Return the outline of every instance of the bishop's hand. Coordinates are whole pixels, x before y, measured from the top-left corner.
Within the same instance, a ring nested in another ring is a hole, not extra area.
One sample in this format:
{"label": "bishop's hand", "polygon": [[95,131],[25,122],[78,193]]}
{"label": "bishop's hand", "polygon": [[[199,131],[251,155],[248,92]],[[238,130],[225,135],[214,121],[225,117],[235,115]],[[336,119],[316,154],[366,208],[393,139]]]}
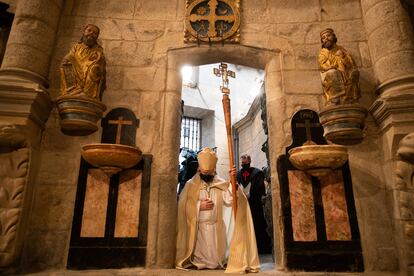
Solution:
{"label": "bishop's hand", "polygon": [[[232,178],[236,179],[237,173],[236,167],[234,165],[229,171],[230,179]],[[236,191],[238,190],[238,186],[240,186],[236,184]]]}
{"label": "bishop's hand", "polygon": [[234,165],[229,171],[230,176],[232,177],[236,177],[237,173],[236,168]]}
{"label": "bishop's hand", "polygon": [[201,199],[200,206],[200,211],[212,210],[214,206],[213,200],[212,202],[210,199],[203,199],[202,201]]}

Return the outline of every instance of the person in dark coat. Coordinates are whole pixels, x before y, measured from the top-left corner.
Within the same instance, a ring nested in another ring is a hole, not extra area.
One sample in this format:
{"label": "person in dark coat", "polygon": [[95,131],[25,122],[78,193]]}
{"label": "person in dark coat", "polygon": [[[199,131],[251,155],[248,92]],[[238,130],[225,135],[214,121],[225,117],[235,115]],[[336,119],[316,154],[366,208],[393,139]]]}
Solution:
{"label": "person in dark coat", "polygon": [[237,174],[237,182],[243,186],[243,189],[248,199],[249,204],[253,220],[254,227],[259,254],[267,254],[271,253],[271,241],[266,231],[267,225],[264,216],[262,201],[262,196],[266,196],[266,192],[264,182],[264,175],[261,169],[250,166],[251,160],[250,155],[242,155],[241,158],[241,164],[242,168]]}
{"label": "person in dark coat", "polygon": [[184,188],[186,182],[192,178],[196,173],[198,168],[199,163],[198,165],[197,155],[194,151],[190,150],[186,150],[183,152],[183,156],[185,159],[181,164],[182,166],[179,172],[178,179],[179,185],[178,192],[178,196]]}

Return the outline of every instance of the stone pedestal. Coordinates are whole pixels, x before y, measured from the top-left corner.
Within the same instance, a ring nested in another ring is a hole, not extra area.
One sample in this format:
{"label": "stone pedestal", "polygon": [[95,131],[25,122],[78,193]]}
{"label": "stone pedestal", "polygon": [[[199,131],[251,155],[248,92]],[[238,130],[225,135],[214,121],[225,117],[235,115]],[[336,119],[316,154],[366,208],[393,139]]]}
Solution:
{"label": "stone pedestal", "polygon": [[324,137],[328,140],[336,144],[345,145],[353,145],[358,144],[362,141],[364,136],[363,132],[365,125],[365,118],[367,115],[367,110],[359,104],[345,104],[336,106],[330,106],[323,108],[319,114],[321,123],[324,129]]}
{"label": "stone pedestal", "polygon": [[101,119],[103,113],[106,109],[106,106],[99,101],[92,98],[79,96],[62,96],[57,98],[56,103],[59,112],[61,129],[64,134],[74,136],[80,136],[89,135],[98,130],[97,122]]}

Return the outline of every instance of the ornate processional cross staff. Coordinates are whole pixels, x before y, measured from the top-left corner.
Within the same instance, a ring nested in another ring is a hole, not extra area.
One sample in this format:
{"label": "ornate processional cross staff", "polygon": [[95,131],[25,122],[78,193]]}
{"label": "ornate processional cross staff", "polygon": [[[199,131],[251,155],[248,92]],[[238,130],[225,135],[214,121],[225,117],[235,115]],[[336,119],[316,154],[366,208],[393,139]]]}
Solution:
{"label": "ornate processional cross staff", "polygon": [[[231,111],[229,93],[230,95],[230,90],[228,87],[229,81],[228,77],[235,78],[235,72],[231,71],[232,70],[227,70],[227,64],[221,63],[218,68],[214,68],[214,74],[219,77],[222,77],[222,85],[220,89],[223,94],[223,99],[222,99],[224,114],[225,121],[227,134],[230,169],[234,168],[233,145],[231,129]],[[230,179],[232,187],[234,215],[236,219],[237,210],[236,181],[235,176],[231,175]]]}

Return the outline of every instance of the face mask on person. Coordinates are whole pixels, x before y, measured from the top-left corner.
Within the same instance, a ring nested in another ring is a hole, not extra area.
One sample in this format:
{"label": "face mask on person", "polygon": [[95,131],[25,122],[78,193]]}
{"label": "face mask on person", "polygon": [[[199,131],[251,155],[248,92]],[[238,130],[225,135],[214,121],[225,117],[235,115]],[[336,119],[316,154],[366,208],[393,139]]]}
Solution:
{"label": "face mask on person", "polygon": [[212,181],[214,177],[214,175],[210,175],[202,174],[200,172],[200,177],[203,181],[207,182],[207,183]]}
{"label": "face mask on person", "polygon": [[242,164],[241,167],[242,165],[242,169],[249,169],[250,168],[250,164]]}

